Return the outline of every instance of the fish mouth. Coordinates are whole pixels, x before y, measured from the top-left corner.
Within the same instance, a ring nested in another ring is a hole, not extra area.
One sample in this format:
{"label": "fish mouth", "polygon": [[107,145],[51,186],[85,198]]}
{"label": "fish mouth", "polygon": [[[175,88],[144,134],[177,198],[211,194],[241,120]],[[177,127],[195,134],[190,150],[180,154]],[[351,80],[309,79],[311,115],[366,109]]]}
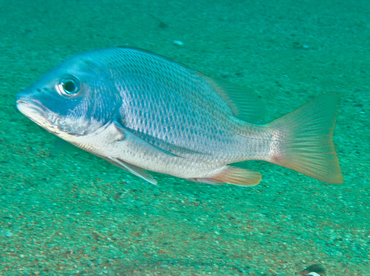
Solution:
{"label": "fish mouth", "polygon": [[37,124],[42,127],[47,129],[47,130],[52,132],[53,126],[48,118],[48,113],[45,107],[37,100],[22,97],[18,99],[17,98],[16,105],[17,109],[24,115]]}

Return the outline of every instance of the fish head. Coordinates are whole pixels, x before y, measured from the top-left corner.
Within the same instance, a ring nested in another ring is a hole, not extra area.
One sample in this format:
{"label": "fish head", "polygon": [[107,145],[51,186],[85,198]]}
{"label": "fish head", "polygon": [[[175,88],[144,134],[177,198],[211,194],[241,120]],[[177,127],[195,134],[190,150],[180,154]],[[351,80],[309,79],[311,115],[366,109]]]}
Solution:
{"label": "fish head", "polygon": [[40,126],[52,133],[66,140],[71,136],[83,136],[94,132],[107,124],[114,119],[118,111],[120,100],[120,96],[112,81],[109,73],[109,69],[105,68],[103,63],[89,53],[86,53],[75,56],[59,65],[45,75],[33,85],[18,94],[16,102],[17,107],[20,112]]}

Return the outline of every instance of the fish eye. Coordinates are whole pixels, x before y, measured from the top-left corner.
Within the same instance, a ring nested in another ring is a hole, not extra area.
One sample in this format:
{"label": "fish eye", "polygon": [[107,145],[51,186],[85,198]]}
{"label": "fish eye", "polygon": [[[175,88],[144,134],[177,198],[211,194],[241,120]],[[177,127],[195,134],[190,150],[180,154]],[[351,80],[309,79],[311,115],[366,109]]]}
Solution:
{"label": "fish eye", "polygon": [[57,87],[59,92],[60,93],[67,96],[73,96],[79,93],[80,91],[80,84],[79,80],[75,77],[73,76],[69,76],[61,79]]}

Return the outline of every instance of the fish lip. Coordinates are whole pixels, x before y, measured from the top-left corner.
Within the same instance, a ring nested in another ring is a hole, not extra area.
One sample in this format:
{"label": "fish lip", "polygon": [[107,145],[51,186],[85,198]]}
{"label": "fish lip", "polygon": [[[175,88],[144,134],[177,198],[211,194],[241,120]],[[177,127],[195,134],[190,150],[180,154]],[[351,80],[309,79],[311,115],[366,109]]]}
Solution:
{"label": "fish lip", "polygon": [[56,135],[60,135],[62,131],[60,130],[59,125],[59,116],[43,105],[39,100],[26,97],[19,97],[16,101],[16,106],[19,111],[35,123],[41,127],[47,130],[47,131]]}
{"label": "fish lip", "polygon": [[24,115],[37,124],[42,127],[50,127],[50,123],[47,108],[41,104],[38,100],[26,98],[25,97],[21,97],[17,99],[16,104],[17,109]]}
{"label": "fish lip", "polygon": [[16,105],[18,110],[23,114],[28,117],[30,117],[27,115],[29,111],[37,112],[40,115],[44,115],[47,113],[43,110],[45,110],[45,107],[37,100],[22,97],[18,99],[17,98]]}

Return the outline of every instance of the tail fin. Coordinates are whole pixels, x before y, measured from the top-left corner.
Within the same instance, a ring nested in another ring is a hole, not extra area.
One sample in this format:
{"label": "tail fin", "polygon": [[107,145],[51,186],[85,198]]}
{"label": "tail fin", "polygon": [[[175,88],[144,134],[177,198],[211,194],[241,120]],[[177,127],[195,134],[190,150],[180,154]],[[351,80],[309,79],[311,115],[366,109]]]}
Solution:
{"label": "tail fin", "polygon": [[337,109],[339,96],[334,93],[328,93],[321,96],[297,110],[290,113],[268,124],[268,128],[270,128],[273,135],[273,141],[271,145],[271,155],[268,161],[297,171],[322,181],[335,184],[343,183],[343,178],[341,172],[337,155],[334,146],[332,137],[337,115]]}

